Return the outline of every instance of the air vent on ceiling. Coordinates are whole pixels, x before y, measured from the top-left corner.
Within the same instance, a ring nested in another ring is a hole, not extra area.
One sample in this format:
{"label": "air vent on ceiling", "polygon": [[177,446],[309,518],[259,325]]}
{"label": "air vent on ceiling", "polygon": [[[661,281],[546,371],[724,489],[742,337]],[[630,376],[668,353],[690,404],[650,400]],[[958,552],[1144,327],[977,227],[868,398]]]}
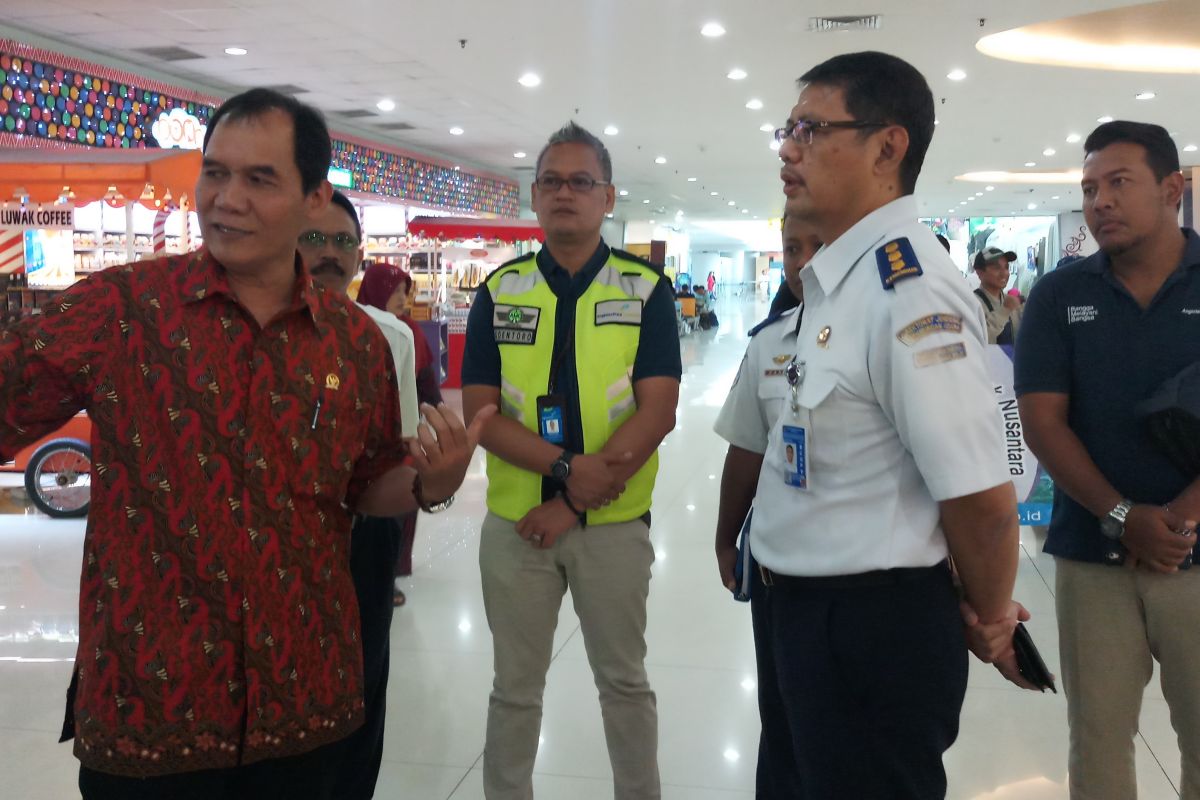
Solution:
{"label": "air vent on ceiling", "polygon": [[820,33],[850,31],[875,30],[880,29],[882,19],[881,15],[861,15],[857,16],[815,17],[810,17],[808,21],[808,31]]}
{"label": "air vent on ceiling", "polygon": [[518,166],[513,168],[514,171],[523,172],[533,172],[536,168],[533,166]]}
{"label": "air vent on ceiling", "polygon": [[336,113],[343,117],[350,118],[365,118],[378,116],[376,113],[362,109],[354,109],[352,110],[340,111]]}
{"label": "air vent on ceiling", "polygon": [[396,122],[382,123],[375,125],[376,128],[395,132],[415,130],[415,126],[409,123],[400,121],[401,122]]}
{"label": "air vent on ceiling", "polygon": [[286,95],[294,95],[306,93],[308,90],[293,84],[284,83],[286,84],[270,85],[263,88],[265,88]]}
{"label": "air vent on ceiling", "polygon": [[161,47],[139,48],[133,49],[133,52],[141,54],[155,59],[170,62],[204,58],[202,55],[184,48],[171,46],[173,47]]}

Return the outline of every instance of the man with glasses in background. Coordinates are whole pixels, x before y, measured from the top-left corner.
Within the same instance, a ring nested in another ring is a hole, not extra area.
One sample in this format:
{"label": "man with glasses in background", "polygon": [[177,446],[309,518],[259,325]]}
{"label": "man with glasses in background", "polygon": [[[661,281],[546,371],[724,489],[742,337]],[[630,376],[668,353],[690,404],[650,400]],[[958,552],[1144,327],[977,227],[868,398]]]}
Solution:
{"label": "man with glasses in background", "polygon": [[995,247],[987,247],[976,254],[973,266],[981,285],[974,291],[985,310],[984,316],[987,327],[988,343],[1014,346],[1022,314],[1022,306],[1019,298],[1005,293],[1010,277],[1010,266],[1017,258],[1015,252],[1001,250]]}
{"label": "man with glasses in background", "polygon": [[[810,70],[799,80],[800,94],[785,127],[777,131],[787,217],[808,223],[825,245],[801,272],[805,308],[784,381],[772,385],[782,401],[771,424],[755,497],[752,604],[762,720],[757,797],[773,800],[927,800],[947,793],[942,756],[955,740],[967,681],[967,647],[1020,684],[1011,642],[1021,608],[1011,598],[1019,555],[1016,501],[1005,460],[1000,422],[984,362],[985,332],[981,310],[932,232],[920,223],[913,190],[934,130],[934,101],[925,79],[910,64],[888,54],[867,52],[838,56]],[[965,600],[961,608],[947,561],[954,557]]]}
{"label": "man with glasses in background", "polygon": [[597,687],[618,800],[659,799],[656,700],[644,669],[646,608],[654,550],[648,534],[659,443],[674,428],[681,370],[672,288],[657,266],[605,245],[600,229],[615,200],[610,155],[601,140],[572,122],[553,135],[539,156],[531,203],[547,238],[543,250],[500,266],[479,290],[470,312],[462,374],[465,417],[470,418],[492,403],[503,410],[485,426],[482,443],[487,450],[488,514],[482,526],[480,561],[485,607],[494,643],[495,678],[489,706],[484,762],[484,792],[488,800],[527,800],[533,797],[532,773],[539,743],[543,693],[562,596],[570,588]]}
{"label": "man with glasses in background", "polygon": [[[342,800],[369,800],[373,797],[382,759],[389,659],[389,636],[393,613],[393,566],[400,550],[402,530],[396,517],[375,517],[356,514],[351,534],[350,567],[358,602],[364,671],[363,690],[366,716],[362,727],[347,737],[338,768],[335,796]],[[337,295],[345,295],[354,276],[358,273],[362,258],[362,231],[356,210],[347,196],[335,190],[327,207],[299,237],[298,250],[314,282]],[[402,436],[407,440],[415,436],[419,417],[417,400],[413,337],[407,326],[389,313],[358,303],[358,307],[376,322],[390,349],[399,389]]]}

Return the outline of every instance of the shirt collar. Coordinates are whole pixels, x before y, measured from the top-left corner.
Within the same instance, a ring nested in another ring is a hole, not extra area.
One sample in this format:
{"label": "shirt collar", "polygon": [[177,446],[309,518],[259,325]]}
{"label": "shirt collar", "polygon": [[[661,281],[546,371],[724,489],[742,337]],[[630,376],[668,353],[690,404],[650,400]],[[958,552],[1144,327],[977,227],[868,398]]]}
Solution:
{"label": "shirt collar", "polygon": [[[181,278],[179,286],[183,304],[187,305],[201,301],[211,296],[222,295],[236,302],[236,298],[229,284],[226,270],[211,254],[205,246],[188,255],[180,273]],[[293,313],[306,310],[314,325],[320,327],[321,308],[318,290],[297,252],[295,259],[295,275],[292,298],[285,313]]]}
{"label": "shirt collar", "polygon": [[580,280],[587,286],[609,260],[610,250],[602,238],[596,250],[585,265],[576,275],[572,276],[557,262],[548,247],[543,247],[538,253],[536,258],[538,266],[548,281],[552,281],[556,277],[573,281]]}
{"label": "shirt collar", "polygon": [[[793,309],[788,310],[781,315],[784,324],[780,325],[781,332],[780,339],[784,340],[797,337],[800,329],[803,315],[803,304],[800,305]],[[795,313],[794,325],[792,320],[788,319],[788,315]]]}
{"label": "shirt collar", "polygon": [[[1192,228],[1181,228],[1186,240],[1184,253],[1179,266],[1180,272],[1200,267],[1200,236]],[[1104,251],[1099,251],[1080,263],[1080,268],[1085,271],[1097,274],[1103,274],[1111,269],[1111,260]]]}
{"label": "shirt collar", "polygon": [[886,238],[898,225],[915,222],[918,218],[918,209],[915,197],[906,194],[876,209],[861,219],[833,242],[824,245],[805,268],[813,272],[823,292],[828,295],[836,289],[862,257]]}

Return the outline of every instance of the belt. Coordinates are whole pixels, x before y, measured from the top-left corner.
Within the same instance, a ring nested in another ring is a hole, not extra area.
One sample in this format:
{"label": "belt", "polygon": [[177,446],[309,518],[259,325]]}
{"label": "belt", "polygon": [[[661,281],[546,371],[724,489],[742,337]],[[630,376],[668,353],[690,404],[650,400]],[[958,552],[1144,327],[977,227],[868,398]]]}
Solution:
{"label": "belt", "polygon": [[941,574],[949,575],[949,564],[944,560],[933,566],[880,570],[848,575],[820,576],[798,576],[781,574],[772,571],[760,564],[758,568],[763,585],[769,587],[776,586],[803,589],[848,589],[894,585],[931,578]]}

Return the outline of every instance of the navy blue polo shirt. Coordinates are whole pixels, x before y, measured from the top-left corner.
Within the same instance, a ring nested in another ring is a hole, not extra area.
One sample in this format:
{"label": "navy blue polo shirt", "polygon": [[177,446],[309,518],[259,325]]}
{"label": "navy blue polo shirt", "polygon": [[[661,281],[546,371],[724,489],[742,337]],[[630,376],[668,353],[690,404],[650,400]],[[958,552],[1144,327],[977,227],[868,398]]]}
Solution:
{"label": "navy blue polo shirt", "polygon": [[[651,377],[668,377],[681,380],[682,367],[673,291],[669,282],[662,278],[643,307],[641,330],[631,378],[632,382]],[[461,376],[463,386],[478,384],[499,387],[501,383],[501,355],[491,327],[495,305],[485,282],[479,286],[469,314]],[[607,262],[610,254],[608,246],[602,242],[584,267],[573,276],[555,261],[547,246],[536,255],[537,265],[557,299],[554,344],[555,359],[574,326],[577,302]],[[578,378],[573,352],[562,358],[557,376],[556,392],[565,396],[565,449],[583,454],[584,446],[578,392]]]}
{"label": "navy blue polo shirt", "polygon": [[[1014,360],[1016,395],[1043,392],[1069,394],[1069,423],[1102,473],[1118,492],[1137,503],[1163,504],[1174,500],[1192,481],[1161,454],[1135,414],[1135,407],[1154,393],[1163,383],[1200,359],[1200,236],[1185,228],[1186,250],[1178,267],[1144,311],[1111,272],[1109,258],[1102,252],[1047,274],[1031,291],[1018,335]],[[1053,512],[1045,552],[1078,561],[1103,562],[1110,543],[1100,533],[1098,519],[1056,486]]]}

